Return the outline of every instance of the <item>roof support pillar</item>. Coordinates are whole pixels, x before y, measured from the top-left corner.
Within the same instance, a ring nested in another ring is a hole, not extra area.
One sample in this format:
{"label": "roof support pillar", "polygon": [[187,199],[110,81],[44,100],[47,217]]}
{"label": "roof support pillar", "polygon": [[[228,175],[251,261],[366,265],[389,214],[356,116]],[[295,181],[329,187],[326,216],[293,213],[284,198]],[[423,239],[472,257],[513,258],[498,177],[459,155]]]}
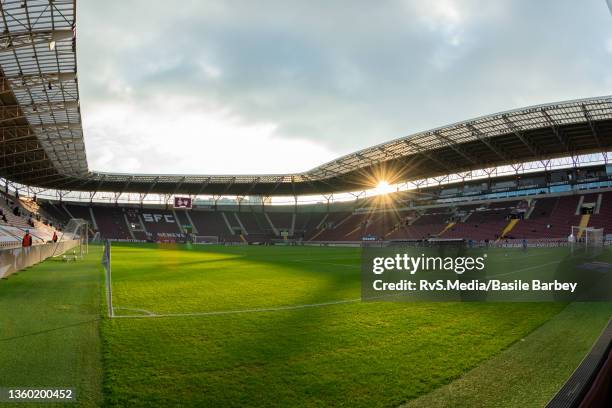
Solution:
{"label": "roof support pillar", "polygon": [[350,192],[348,193],[354,197],[355,197],[355,201],[358,201],[363,194],[364,198],[368,195],[367,194],[365,190],[363,190],[357,193],[353,192]]}
{"label": "roof support pillar", "polygon": [[171,198],[173,194],[172,193],[168,193],[163,195],[165,208],[167,210],[169,207],[169,203]]}
{"label": "roof support pillar", "polygon": [[447,175],[440,177],[435,177],[433,178],[438,184],[439,187],[443,182],[448,181],[449,176]]}
{"label": "roof support pillar", "polygon": [[329,213],[330,201],[333,200],[333,193],[329,195],[327,195],[323,194],[323,196],[326,200],[326,212]]}
{"label": "roof support pillar", "polygon": [[218,201],[221,197],[221,195],[213,195],[213,207],[216,212],[217,208],[217,205]]}
{"label": "roof support pillar", "polygon": [[115,206],[118,206],[118,201],[123,192],[120,191],[118,192],[114,192],[113,194],[113,198]]}
{"label": "roof support pillar", "polygon": [[490,189],[491,187],[491,179],[493,174],[498,172],[496,167],[490,167],[492,168],[487,168],[483,169],[483,171],[487,176],[487,189]]}
{"label": "roof support pillar", "polygon": [[144,201],[147,196],[150,193],[146,192],[148,193],[139,193],[139,203],[141,210],[143,207]]}
{"label": "roof support pillar", "polygon": [[416,187],[417,192],[420,192],[421,186],[427,181],[423,180],[417,180],[415,181],[411,181],[410,183]]}
{"label": "roof support pillar", "polygon": [[540,160],[540,163],[544,166],[545,180],[547,187],[550,181],[550,174],[551,160]]}
{"label": "roof support pillar", "polygon": [[266,195],[262,195],[261,198],[261,204],[262,212],[265,212],[265,201],[271,196]]}
{"label": "roof support pillar", "polygon": [[235,199],[238,207],[238,212],[241,212],[241,204],[244,199],[244,196],[240,195],[237,195]]}

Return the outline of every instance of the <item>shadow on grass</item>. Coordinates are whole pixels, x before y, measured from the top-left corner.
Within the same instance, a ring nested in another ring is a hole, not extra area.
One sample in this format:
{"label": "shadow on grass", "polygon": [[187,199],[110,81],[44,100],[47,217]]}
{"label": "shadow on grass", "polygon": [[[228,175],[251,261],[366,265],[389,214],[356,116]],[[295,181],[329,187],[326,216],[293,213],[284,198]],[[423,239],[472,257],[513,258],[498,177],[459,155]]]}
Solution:
{"label": "shadow on grass", "polygon": [[101,318],[97,318],[86,321],[71,324],[57,327],[43,330],[10,337],[4,338],[0,338],[0,342],[6,342],[38,335],[45,334],[70,328],[76,327],[93,323],[97,322],[101,320]]}

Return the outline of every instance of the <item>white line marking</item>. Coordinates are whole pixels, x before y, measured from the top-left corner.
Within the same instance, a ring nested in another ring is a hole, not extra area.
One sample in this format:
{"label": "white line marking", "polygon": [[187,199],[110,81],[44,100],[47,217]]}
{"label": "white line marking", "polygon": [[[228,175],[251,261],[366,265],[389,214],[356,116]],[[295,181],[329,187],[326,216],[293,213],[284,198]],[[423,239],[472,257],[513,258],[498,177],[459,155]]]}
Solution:
{"label": "white line marking", "polygon": [[[178,313],[158,314],[151,312],[148,312],[152,314],[142,315],[116,315],[112,318],[147,318],[170,317],[208,316],[238,314],[249,313],[272,312],[302,309],[320,307],[334,305],[360,302],[362,298],[357,298],[355,299],[351,299],[318,303],[276,307],[262,308],[256,308],[237,310],[230,310],[189,313]],[[134,310],[144,311],[143,309],[129,309]]]}
{"label": "white line marking", "polygon": [[537,269],[546,266],[556,264],[558,264],[562,262],[560,259],[559,261],[555,261],[542,264],[515,270],[505,273],[498,274],[494,275],[492,275],[486,278],[488,280],[496,277],[510,275],[518,272],[522,272],[534,269]]}
{"label": "white line marking", "polygon": [[350,265],[339,263],[328,262],[318,261],[299,259],[295,259],[297,260],[293,260],[293,262],[298,262],[309,263],[327,265],[344,267],[351,268],[357,268],[360,266],[358,265]]}
{"label": "white line marking", "polygon": [[155,313],[145,309],[136,308],[122,307],[115,307],[112,309],[116,310],[120,310],[135,311],[144,313],[146,315],[151,315],[149,316],[155,315]]}
{"label": "white line marking", "polygon": [[514,254],[510,252],[507,252],[506,255],[508,255],[509,254],[513,256],[500,258],[499,260],[504,261],[514,261],[532,257],[536,256],[549,255],[551,251],[546,252],[542,251],[544,252],[538,252],[538,253],[520,256],[516,256],[518,257],[514,258]]}

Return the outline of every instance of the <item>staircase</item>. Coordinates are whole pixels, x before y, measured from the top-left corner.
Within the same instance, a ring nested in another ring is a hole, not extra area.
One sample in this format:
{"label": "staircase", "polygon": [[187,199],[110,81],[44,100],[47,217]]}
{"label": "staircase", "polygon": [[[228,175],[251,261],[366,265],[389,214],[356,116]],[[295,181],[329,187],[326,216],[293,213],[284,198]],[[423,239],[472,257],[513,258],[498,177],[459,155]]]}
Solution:
{"label": "staircase", "polygon": [[242,236],[245,235],[249,235],[249,233],[246,229],[244,225],[239,217],[237,212],[234,212],[233,214],[242,232],[241,234],[241,238],[246,242],[246,239]]}
{"label": "staircase", "polygon": [[186,211],[185,214],[187,219],[192,227],[192,231],[194,234],[198,234],[198,230],[190,215],[190,211]]}
{"label": "staircase", "polygon": [[447,223],[443,230],[438,234],[438,236],[442,236],[445,232],[453,227],[456,223],[457,222],[451,222]]}
{"label": "staircase", "polygon": [[529,219],[531,215],[535,209],[535,205],[537,201],[537,200],[532,199],[531,201],[530,199],[529,207],[525,214],[524,213],[524,218],[525,220]]}
{"label": "staircase", "polygon": [[275,236],[280,236],[279,230],[276,228],[269,216],[266,212],[263,212],[263,214],[268,223],[272,230]]}
{"label": "staircase", "polygon": [[518,223],[519,221],[519,219],[511,219],[507,225],[506,225],[501,234],[499,239],[505,238],[508,233],[511,232]]}
{"label": "staircase", "polygon": [[223,212],[221,212],[222,219],[224,220],[225,224],[228,229],[230,235],[234,235],[234,232],[230,223],[225,213]]}
{"label": "staircase", "polygon": [[581,238],[584,230],[588,225],[591,215],[589,214],[585,214],[583,215],[582,216],[579,224],[580,230],[579,228],[578,234],[576,238],[579,239]]}
{"label": "staircase", "polygon": [[61,206],[66,213],[66,215],[67,213],[70,219],[74,219],[75,218],[72,214],[68,209],[65,204],[62,204]]}
{"label": "staircase", "polygon": [[88,208],[90,215],[92,221],[93,227],[96,231],[98,231],[98,227],[96,219],[94,214],[93,209],[90,205]]}
{"label": "staircase", "polygon": [[176,211],[173,207],[172,209],[172,214],[173,216],[180,233],[183,234],[185,234],[185,230],[184,229],[181,221],[177,215]]}
{"label": "staircase", "polygon": [[476,210],[470,210],[472,211],[468,211],[466,215],[460,220],[462,223],[466,223],[469,218],[474,212]]}
{"label": "staircase", "polygon": [[130,223],[125,212],[123,212],[123,218],[129,234],[131,238],[131,239],[135,240],[136,239],[131,227]]}
{"label": "staircase", "polygon": [[318,230],[313,236],[308,239],[308,241],[312,241],[314,240],[326,230],[325,228],[322,228]]}

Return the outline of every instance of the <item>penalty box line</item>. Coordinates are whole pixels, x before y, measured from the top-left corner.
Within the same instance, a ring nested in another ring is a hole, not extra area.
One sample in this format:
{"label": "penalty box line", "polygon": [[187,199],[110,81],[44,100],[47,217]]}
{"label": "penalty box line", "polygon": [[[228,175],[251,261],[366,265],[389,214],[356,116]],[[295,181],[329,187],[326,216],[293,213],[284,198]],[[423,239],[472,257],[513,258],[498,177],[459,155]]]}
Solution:
{"label": "penalty box line", "polygon": [[[232,310],[227,310],[203,312],[183,313],[171,313],[159,314],[143,309],[122,308],[125,310],[134,310],[141,311],[147,314],[141,315],[113,315],[112,318],[153,318],[176,317],[186,317],[211,316],[253,313],[274,312],[322,307],[327,306],[360,302],[362,298],[358,298],[354,299],[350,299],[326,302],[319,303],[285,306],[262,308],[255,308]],[[121,307],[117,307],[114,309],[122,309]]]}

